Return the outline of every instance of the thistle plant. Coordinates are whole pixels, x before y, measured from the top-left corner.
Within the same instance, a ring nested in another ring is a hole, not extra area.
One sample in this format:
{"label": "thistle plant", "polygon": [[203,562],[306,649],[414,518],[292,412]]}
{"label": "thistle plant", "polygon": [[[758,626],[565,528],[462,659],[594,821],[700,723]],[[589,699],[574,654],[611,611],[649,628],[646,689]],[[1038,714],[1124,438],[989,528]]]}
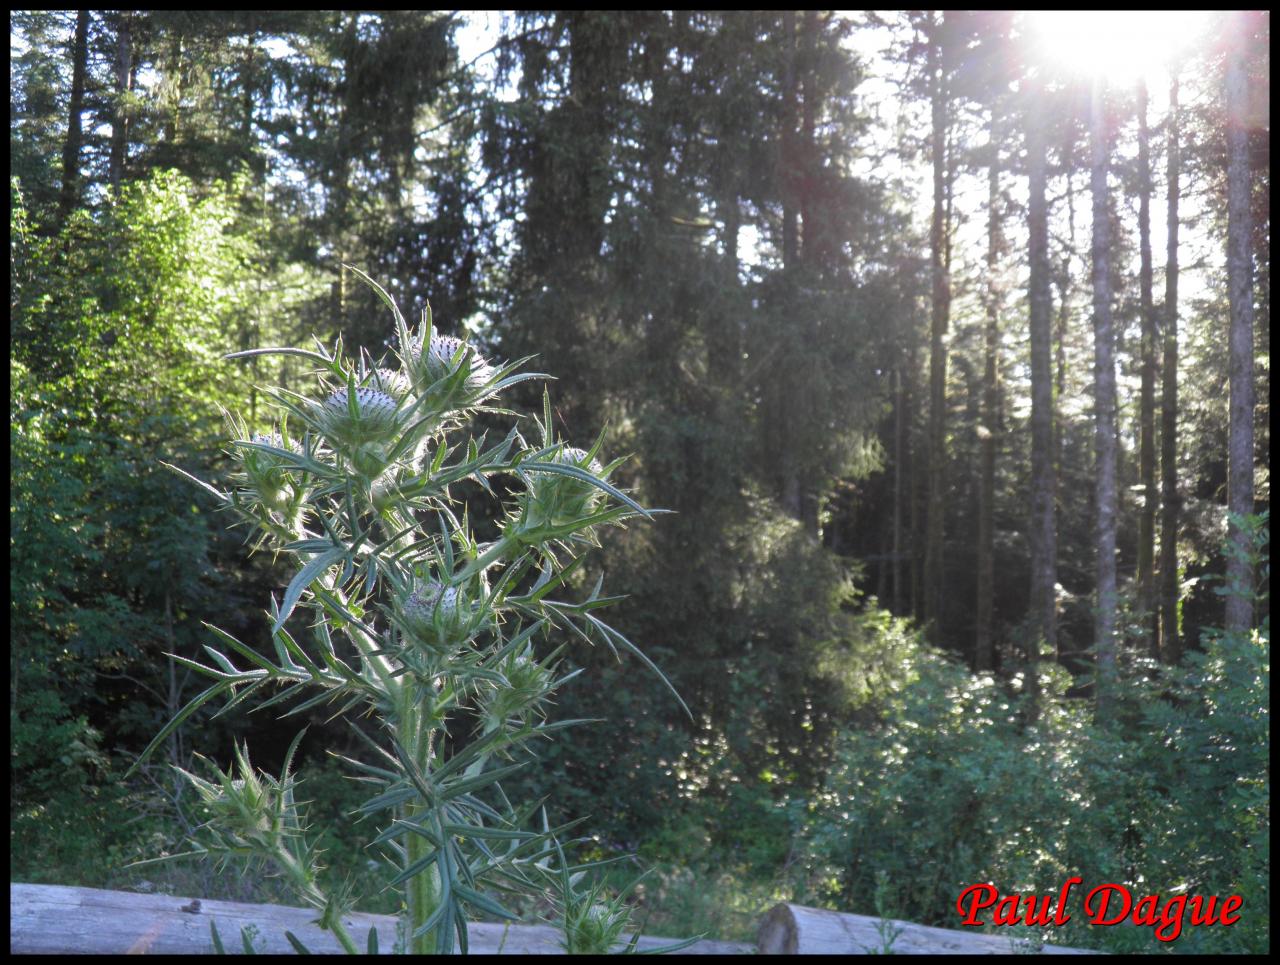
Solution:
{"label": "thistle plant", "polygon": [[[540,656],[536,643],[555,634],[632,653],[661,677],[655,665],[597,613],[618,598],[600,596],[600,584],[583,600],[565,598],[600,528],[653,515],[608,480],[620,461],[602,462],[600,438],[585,451],[555,438],[545,393],[542,419],[523,433],[518,421],[499,442],[471,432],[472,416],[483,411],[515,416],[494,403],[512,385],[543,376],[518,371],[525,361],[493,365],[472,343],[436,332],[428,309],[414,332],[385,291],[361,271],[351,269],[378,294],[394,316],[396,349],[390,359],[348,358],[341,347],[274,348],[235,353],[229,359],[272,353],[300,357],[316,365],[314,393],[266,389],[280,418],[276,429],[256,433],[228,414],[236,472],[226,492],[193,479],[249,528],[252,540],[294,563],[295,575],[268,611],[274,660],[212,626],[221,647],[206,645],[209,662],[169,655],[212,681],[151,741],[135,768],[201,707],[215,698],[229,698],[220,714],[265,695],[258,707],[292,705],[284,717],[324,705],[337,717],[358,712],[377,721],[372,733],[351,724],[364,750],[359,759],[337,755],[372,792],[358,812],[379,822],[374,851],[387,870],[387,885],[402,891],[407,952],[434,954],[467,949],[467,922],[478,913],[513,919],[502,903],[506,894],[538,892],[554,881],[579,882],[558,841],[567,827],[527,830],[535,808],[511,805],[499,783],[532,760],[539,743],[580,722],[547,719],[553,695],[574,674],[560,672],[563,644]],[[346,887],[326,891],[291,769],[300,733],[278,778],[254,770],[246,747],[235,748],[236,773],[185,774],[211,817],[197,833],[193,854],[221,862],[248,858],[281,877],[350,953],[359,948],[342,923],[357,897]],[[499,499],[492,482],[499,477],[508,492],[493,541],[479,539],[459,499],[466,486]],[[620,914],[582,913],[571,889],[557,904],[573,912],[568,928],[590,948],[616,936]]]}

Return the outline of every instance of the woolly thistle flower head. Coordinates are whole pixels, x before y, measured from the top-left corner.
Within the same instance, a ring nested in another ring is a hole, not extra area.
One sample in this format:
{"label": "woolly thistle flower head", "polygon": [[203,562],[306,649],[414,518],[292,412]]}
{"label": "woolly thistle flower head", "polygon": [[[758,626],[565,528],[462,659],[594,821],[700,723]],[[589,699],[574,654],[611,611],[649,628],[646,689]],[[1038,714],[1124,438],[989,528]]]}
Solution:
{"label": "woolly thistle flower head", "polygon": [[336,389],[319,407],[318,421],[324,434],[339,446],[357,446],[372,442],[385,442],[396,432],[398,408],[396,400],[385,392],[367,386],[356,389],[353,402],[346,388]]}
{"label": "woolly thistle flower head", "polygon": [[[456,337],[432,333],[424,351],[421,335],[412,340],[407,366],[413,389],[421,393],[437,382],[455,373],[459,367],[465,367],[467,372],[464,383],[465,391],[460,398],[447,400],[451,403],[460,405],[478,402],[477,394],[492,378],[495,370],[470,343]],[[458,362],[454,361],[461,351],[462,355]]]}
{"label": "woolly thistle flower head", "polygon": [[401,371],[385,367],[379,367],[370,371],[364,378],[362,382],[363,386],[383,393],[397,400],[402,400],[410,393],[410,379]]}
{"label": "woolly thistle flower head", "polygon": [[[243,462],[249,471],[267,471],[278,468],[286,464],[285,458],[280,454],[257,448],[246,447],[241,450]],[[287,444],[279,431],[273,431],[269,433],[254,433],[248,441],[256,446],[269,446],[282,451],[300,452],[300,448],[295,440],[290,440]]]}
{"label": "woolly thistle flower head", "polygon": [[597,476],[603,472],[603,468],[600,462],[595,458],[588,459],[588,453],[580,448],[572,447],[565,447],[553,456],[554,461],[564,464],[573,465],[584,469]]}

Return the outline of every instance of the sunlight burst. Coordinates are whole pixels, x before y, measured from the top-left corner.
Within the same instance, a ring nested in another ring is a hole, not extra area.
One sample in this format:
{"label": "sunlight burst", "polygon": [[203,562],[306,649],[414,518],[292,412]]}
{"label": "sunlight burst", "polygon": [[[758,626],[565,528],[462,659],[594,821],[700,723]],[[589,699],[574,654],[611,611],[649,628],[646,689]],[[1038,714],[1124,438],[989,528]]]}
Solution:
{"label": "sunlight burst", "polygon": [[1038,11],[1026,15],[1030,38],[1047,61],[1074,73],[1105,78],[1117,83],[1132,83],[1141,78],[1149,80],[1166,69],[1171,60],[1210,30],[1210,13],[1205,11]]}

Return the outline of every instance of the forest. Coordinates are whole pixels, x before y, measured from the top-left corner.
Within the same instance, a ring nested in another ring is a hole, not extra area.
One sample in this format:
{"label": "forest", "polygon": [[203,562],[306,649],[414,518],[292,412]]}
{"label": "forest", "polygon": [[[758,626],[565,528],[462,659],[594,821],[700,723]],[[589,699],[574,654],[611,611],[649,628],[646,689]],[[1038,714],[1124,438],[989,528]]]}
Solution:
{"label": "forest", "polygon": [[[556,827],[581,818],[563,844],[647,934],[750,941],[762,911],[778,900],[956,929],[958,895],[976,882],[1023,894],[1054,894],[1070,875],[1154,895],[1241,896],[1237,924],[1191,924],[1171,943],[1142,928],[1091,926],[1081,914],[1040,941],[1117,952],[1269,951],[1269,13],[906,11],[13,11],[11,15],[11,880],[294,904],[284,878],[250,862],[143,861],[183,853],[209,820],[210,802],[182,773],[231,764],[243,743],[267,774],[295,768],[329,881],[364,912],[401,910],[373,867],[382,818],[359,819],[367,793],[343,758],[372,763],[377,724],[309,701],[290,717],[198,699],[209,683],[194,666],[228,634],[247,664],[274,661],[302,555],[266,548],[209,494],[233,489],[277,424],[281,400],[316,392],[316,355],[262,353],[281,346],[379,361],[402,347],[388,300],[476,352],[470,374],[527,371],[462,429],[495,443],[511,430],[582,446],[568,472],[598,476],[653,518],[604,517],[597,536],[568,539],[554,582],[585,611],[609,594],[607,646],[550,620],[529,641],[531,666],[555,665],[565,685],[528,720],[581,721],[503,762],[502,792]],[[479,550],[505,541],[517,477],[477,474],[439,499],[472,555],[465,576],[484,579]],[[314,584],[287,625],[308,640],[326,595]],[[469,747],[469,717],[441,715],[441,747]],[[547,903],[522,895],[502,898],[523,921],[547,917]]]}

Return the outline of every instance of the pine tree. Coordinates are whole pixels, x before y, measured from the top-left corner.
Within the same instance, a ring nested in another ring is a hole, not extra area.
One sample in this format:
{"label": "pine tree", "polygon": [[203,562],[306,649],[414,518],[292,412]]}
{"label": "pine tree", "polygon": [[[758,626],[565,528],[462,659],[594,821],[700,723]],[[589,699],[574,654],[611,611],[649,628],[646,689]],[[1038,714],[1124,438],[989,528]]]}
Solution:
{"label": "pine tree", "polygon": [[945,597],[944,524],[946,504],[943,482],[946,466],[946,380],[947,358],[945,338],[950,316],[950,281],[947,270],[948,224],[945,205],[950,194],[948,144],[948,101],[947,16],[945,12],[930,12],[927,40],[931,114],[931,146],[933,181],[933,209],[930,234],[931,271],[932,283],[930,341],[930,387],[928,451],[928,498],[926,504],[926,537],[924,571],[924,615],[934,642],[939,639]]}
{"label": "pine tree", "polygon": [[[1051,365],[1051,320],[1046,183],[1045,91],[1039,77],[1032,77],[1024,106],[1029,194],[1028,208],[1029,284],[1029,312],[1032,408],[1031,412],[1030,589],[1029,600],[1032,632],[1028,634],[1026,661],[1033,668],[1041,642],[1056,652],[1056,535],[1054,459],[1053,388]],[[1036,681],[1033,672],[1028,681]]]}
{"label": "pine tree", "polygon": [[[1227,264],[1230,309],[1229,348],[1230,414],[1228,448],[1228,512],[1237,517],[1253,513],[1253,418],[1254,414],[1252,240],[1247,118],[1249,93],[1246,61],[1248,17],[1237,13],[1225,19],[1228,36],[1225,87],[1226,114],[1228,218]],[[1247,554],[1248,542],[1246,531],[1232,519],[1228,528],[1228,541],[1233,548],[1227,559],[1226,630],[1246,633],[1253,623],[1252,568]]]}
{"label": "pine tree", "polygon": [[1160,612],[1160,656],[1167,663],[1176,665],[1181,655],[1178,621],[1179,582],[1177,547],[1180,503],[1178,484],[1177,450],[1179,326],[1178,285],[1179,194],[1180,190],[1180,124],[1178,71],[1175,67],[1170,81],[1167,146],[1167,230],[1161,404],[1161,524],[1159,578]]}
{"label": "pine tree", "polygon": [[1154,627],[1155,594],[1155,525],[1157,505],[1156,486],[1156,418],[1155,389],[1156,367],[1156,322],[1153,301],[1153,273],[1150,234],[1150,206],[1151,186],[1148,120],[1148,93],[1146,83],[1143,79],[1139,84],[1137,104],[1138,128],[1140,274],[1141,374],[1139,425],[1139,483],[1143,499],[1139,524],[1137,555],[1137,613],[1147,630],[1147,643],[1150,656],[1159,657],[1158,637]]}
{"label": "pine tree", "polygon": [[88,34],[91,15],[89,11],[81,10],[77,13],[76,25],[71,51],[73,76],[68,109],[68,123],[62,151],[62,179],[57,222],[64,223],[79,202],[81,186],[80,157],[83,140],[82,131],[86,71],[88,54]]}
{"label": "pine tree", "polygon": [[1092,240],[1091,246],[1094,338],[1095,504],[1096,602],[1094,642],[1097,665],[1096,699],[1100,716],[1110,716],[1117,677],[1116,653],[1117,592],[1116,569],[1117,464],[1115,350],[1112,310],[1110,203],[1107,179],[1110,151],[1104,80],[1094,81],[1090,110],[1091,152]]}

